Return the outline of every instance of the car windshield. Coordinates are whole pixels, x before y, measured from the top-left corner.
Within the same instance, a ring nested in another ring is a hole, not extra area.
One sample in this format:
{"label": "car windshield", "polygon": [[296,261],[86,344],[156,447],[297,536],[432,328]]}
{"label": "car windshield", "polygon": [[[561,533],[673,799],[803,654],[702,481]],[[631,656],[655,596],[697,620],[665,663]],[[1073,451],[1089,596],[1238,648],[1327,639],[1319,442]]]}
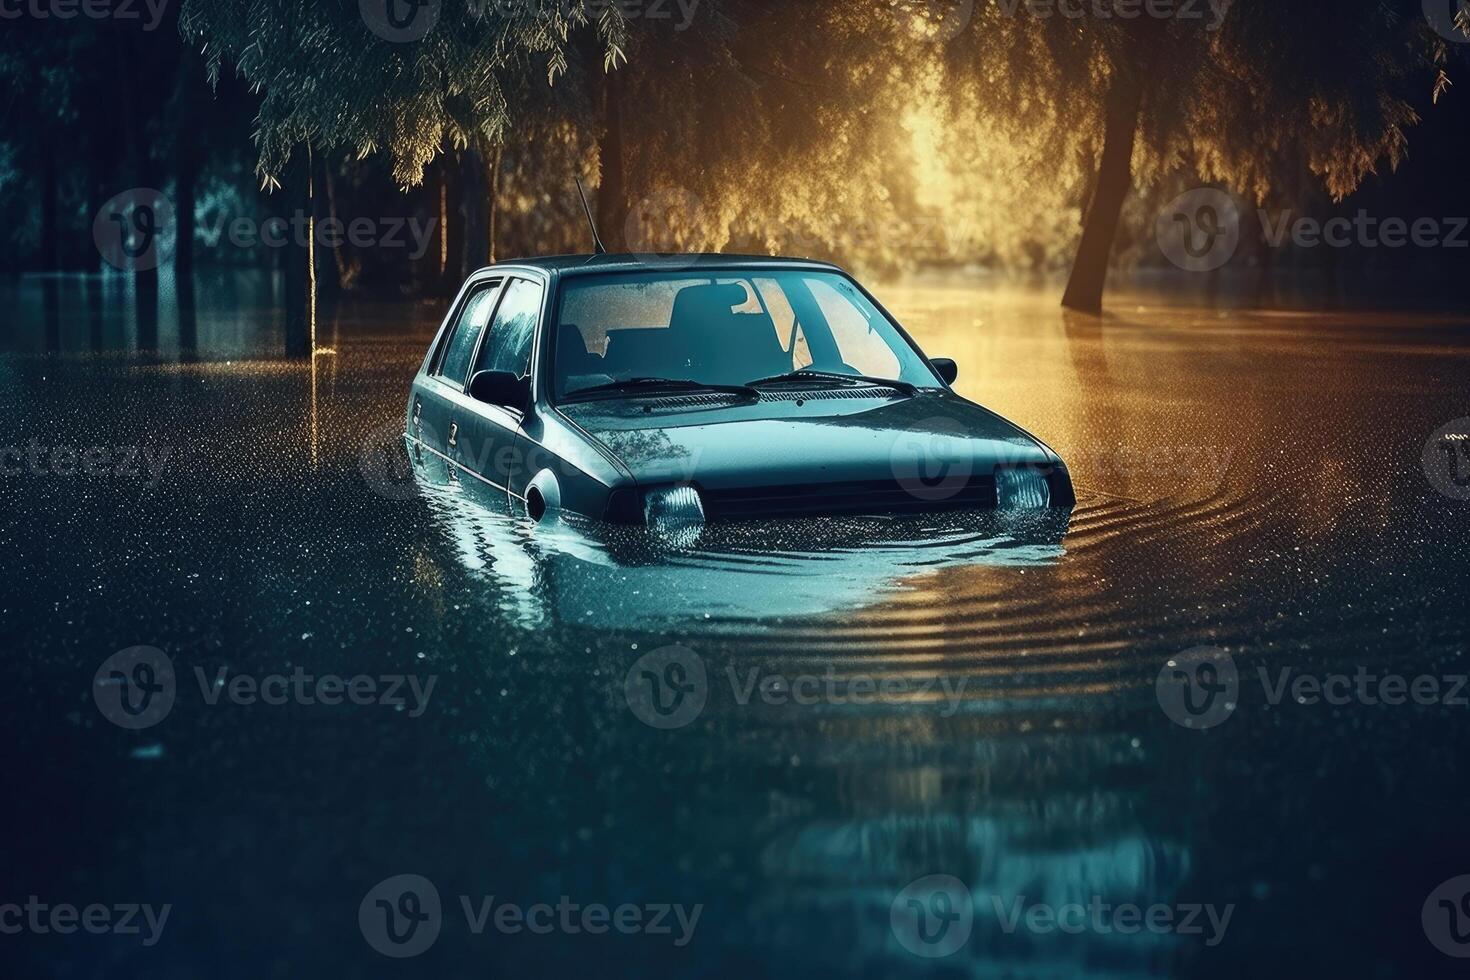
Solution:
{"label": "car windshield", "polygon": [[616,397],[658,390],[652,379],[737,387],[753,381],[780,385],[779,377],[798,371],[809,372],[789,383],[807,385],[845,385],[841,378],[821,378],[820,373],[870,381],[888,379],[916,387],[941,387],[931,370],[888,320],[847,277],[834,271],[763,270],[707,272],[675,272],[573,277],[563,284],[554,337],[553,371],[556,397]]}

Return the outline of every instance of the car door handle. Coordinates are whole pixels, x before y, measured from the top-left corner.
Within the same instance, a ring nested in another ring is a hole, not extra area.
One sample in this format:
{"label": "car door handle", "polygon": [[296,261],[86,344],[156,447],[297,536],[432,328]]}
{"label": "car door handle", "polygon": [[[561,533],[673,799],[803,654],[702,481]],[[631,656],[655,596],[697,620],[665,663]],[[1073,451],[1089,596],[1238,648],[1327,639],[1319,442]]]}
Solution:
{"label": "car door handle", "polygon": [[448,446],[453,447],[457,447],[457,430],[458,432],[457,422],[452,421],[449,428],[448,437]]}

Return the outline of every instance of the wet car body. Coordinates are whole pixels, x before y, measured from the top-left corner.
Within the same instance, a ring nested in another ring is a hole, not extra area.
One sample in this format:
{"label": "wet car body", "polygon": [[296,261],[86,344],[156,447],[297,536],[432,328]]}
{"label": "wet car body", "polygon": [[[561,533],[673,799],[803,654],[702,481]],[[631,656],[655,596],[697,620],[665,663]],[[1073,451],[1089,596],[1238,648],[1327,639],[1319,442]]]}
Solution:
{"label": "wet car body", "polygon": [[[406,417],[408,445],[417,462],[443,464],[449,479],[468,477],[482,482],[536,520],[560,510],[618,523],[644,523],[656,498],[679,488],[693,488],[702,520],[721,521],[750,517],[927,511],[944,508],[995,508],[1023,473],[1028,504],[1064,508],[1076,502],[1064,461],[1034,436],[953,391],[954,362],[930,361],[874,299],[836,266],[803,260],[713,255],[679,257],[680,277],[701,277],[695,289],[720,298],[718,279],[799,274],[827,276],[872,304],[931,377],[919,385],[869,378],[861,384],[808,379],[745,391],[744,385],[630,390],[588,399],[557,398],[556,359],[567,338],[558,334],[558,308],[568,284],[590,277],[659,271],[661,262],[601,254],[508,262],[481,269],[466,281],[414,379]],[[474,341],[454,336],[471,320],[484,323]],[[658,339],[645,331],[631,331],[621,347]]]}

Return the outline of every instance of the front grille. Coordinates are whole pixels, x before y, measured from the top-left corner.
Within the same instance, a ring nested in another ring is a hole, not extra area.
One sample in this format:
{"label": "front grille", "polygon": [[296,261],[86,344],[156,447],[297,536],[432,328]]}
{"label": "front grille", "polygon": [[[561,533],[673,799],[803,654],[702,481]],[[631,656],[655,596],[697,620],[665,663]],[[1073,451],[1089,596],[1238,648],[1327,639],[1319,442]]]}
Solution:
{"label": "front grille", "polygon": [[996,504],[995,482],[990,474],[972,477],[962,485],[927,487],[920,485],[908,486],[895,480],[883,480],[702,490],[707,518],[714,521],[783,516],[849,514],[912,513],[945,509],[994,508]]}

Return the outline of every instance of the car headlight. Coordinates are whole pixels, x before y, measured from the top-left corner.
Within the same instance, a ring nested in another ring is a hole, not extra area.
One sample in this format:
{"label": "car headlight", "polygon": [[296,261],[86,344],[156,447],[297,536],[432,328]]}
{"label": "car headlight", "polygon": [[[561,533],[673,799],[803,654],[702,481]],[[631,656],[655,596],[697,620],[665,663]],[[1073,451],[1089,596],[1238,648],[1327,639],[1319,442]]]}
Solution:
{"label": "car headlight", "polygon": [[1044,474],[1032,467],[1018,466],[998,468],[995,473],[998,508],[1011,510],[1047,508],[1050,504],[1050,488]]}
{"label": "car headlight", "polygon": [[705,514],[698,491],[691,486],[678,486],[648,491],[644,499],[644,511],[647,524],[650,528],[661,531],[667,531],[704,524]]}

